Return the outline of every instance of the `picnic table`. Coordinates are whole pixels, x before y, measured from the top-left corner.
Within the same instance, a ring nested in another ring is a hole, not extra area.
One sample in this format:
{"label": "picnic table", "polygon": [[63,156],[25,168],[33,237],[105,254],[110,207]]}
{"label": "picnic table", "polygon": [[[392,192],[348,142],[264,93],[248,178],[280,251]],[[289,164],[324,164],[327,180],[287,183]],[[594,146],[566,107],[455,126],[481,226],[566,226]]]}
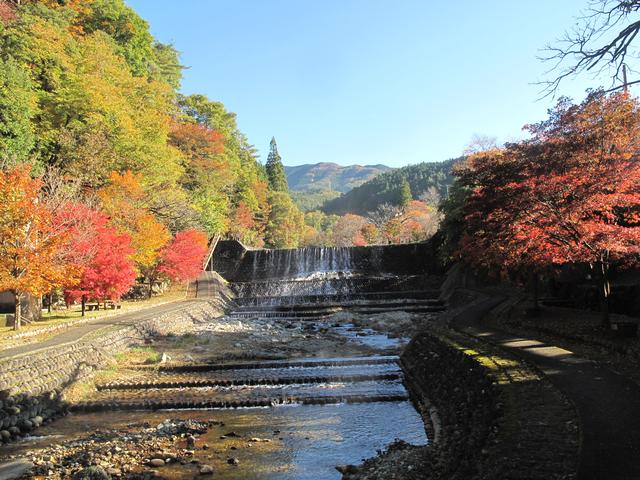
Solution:
{"label": "picnic table", "polygon": [[[121,304],[113,302],[113,301],[108,300],[104,302],[104,304],[105,309],[109,308],[112,309],[119,309],[121,308]],[[89,311],[96,311],[100,309],[100,304],[98,303],[87,303],[85,308]]]}

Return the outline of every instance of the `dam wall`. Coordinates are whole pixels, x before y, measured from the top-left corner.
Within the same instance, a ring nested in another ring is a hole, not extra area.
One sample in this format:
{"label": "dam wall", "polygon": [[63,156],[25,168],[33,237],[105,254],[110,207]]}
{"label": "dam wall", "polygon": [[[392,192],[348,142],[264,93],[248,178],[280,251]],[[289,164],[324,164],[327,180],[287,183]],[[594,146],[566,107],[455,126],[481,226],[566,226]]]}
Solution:
{"label": "dam wall", "polygon": [[273,279],[287,278],[291,279],[304,278],[314,275],[337,273],[356,275],[394,276],[434,274],[441,273],[436,257],[435,250],[430,242],[409,244],[355,247],[307,247],[295,249],[251,249],[234,240],[219,241],[208,269],[216,271],[227,280],[233,282],[265,281]]}

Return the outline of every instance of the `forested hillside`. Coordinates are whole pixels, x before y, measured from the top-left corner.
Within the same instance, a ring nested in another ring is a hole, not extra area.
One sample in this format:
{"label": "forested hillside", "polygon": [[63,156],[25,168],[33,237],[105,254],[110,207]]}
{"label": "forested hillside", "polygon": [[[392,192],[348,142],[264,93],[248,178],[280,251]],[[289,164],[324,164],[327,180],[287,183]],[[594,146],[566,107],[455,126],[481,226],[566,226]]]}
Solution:
{"label": "forested hillside", "polygon": [[362,184],[381,173],[391,169],[384,165],[359,165],[341,166],[334,163],[323,162],[315,164],[307,164],[296,166],[285,166],[289,187],[293,191],[333,191],[341,193],[345,193],[354,188]]}
{"label": "forested hillside", "polygon": [[332,190],[310,190],[308,191],[291,191],[290,193],[291,197],[296,204],[303,212],[307,212],[319,209],[324,205],[324,203],[340,196],[340,193]]}
{"label": "forested hillside", "polygon": [[373,178],[381,173],[391,169],[384,165],[359,165],[341,166],[334,163],[323,162],[315,164],[307,164],[296,166],[286,166],[285,169],[292,197],[299,208],[306,212],[320,208],[326,201],[331,200]]}
{"label": "forested hillside", "polygon": [[453,165],[461,159],[452,159],[444,162],[434,163],[422,163],[397,169],[383,173],[339,197],[325,203],[322,209],[325,213],[342,215],[349,213],[363,215],[373,212],[386,203],[394,205],[402,204],[402,192],[403,184],[407,182],[413,199],[424,197],[429,203],[433,203],[434,197],[442,197],[446,196],[448,186],[452,184],[453,178],[451,172]]}
{"label": "forested hillside", "polygon": [[[75,200],[100,207],[97,192],[105,188],[124,190],[123,183],[132,183],[141,190],[140,198],[118,215],[133,215],[133,211],[146,211],[161,228],[173,233],[195,227],[209,235],[228,235],[258,247],[273,240],[272,246],[297,246],[303,230],[302,219],[293,227],[281,216],[295,208],[286,192],[274,194],[255,150],[237,125],[235,114],[227,111],[224,105],[203,95],[180,95],[179,90],[183,68],[175,47],[154,40],[146,22],[121,0],[0,0],[0,167],[6,170],[22,164],[32,165],[31,174],[36,177],[53,168],[60,177],[80,183]],[[274,240],[284,238],[281,229],[287,229],[286,243]]]}

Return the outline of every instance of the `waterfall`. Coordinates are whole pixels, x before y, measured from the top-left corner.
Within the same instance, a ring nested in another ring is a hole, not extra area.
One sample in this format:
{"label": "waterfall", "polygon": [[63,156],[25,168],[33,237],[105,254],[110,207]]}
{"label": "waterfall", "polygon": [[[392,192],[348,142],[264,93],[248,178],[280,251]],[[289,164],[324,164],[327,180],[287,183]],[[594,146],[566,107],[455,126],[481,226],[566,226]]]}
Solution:
{"label": "waterfall", "polygon": [[346,247],[305,247],[298,249],[264,250],[255,250],[248,253],[252,256],[251,265],[251,273],[254,280],[270,278],[291,279],[307,279],[320,276],[335,277],[351,276],[355,269],[352,254],[352,248]]}
{"label": "waterfall", "polygon": [[[353,249],[348,247],[306,247],[298,249],[252,250],[247,253],[253,258],[247,263],[250,273],[252,283],[259,283],[260,294],[277,296],[294,294],[315,295],[330,295],[349,292],[349,283],[348,279],[357,275],[353,254]],[[239,295],[250,293],[243,290],[257,288],[243,285],[237,285]]]}
{"label": "waterfall", "polygon": [[[232,287],[239,297],[260,297],[266,299],[273,297],[275,302],[283,301],[283,297],[294,296],[320,296],[352,295],[360,292],[385,292],[396,291],[399,287],[420,290],[426,287],[413,281],[418,278],[426,278],[433,254],[431,245],[426,244],[363,247],[307,247],[296,249],[281,249],[245,250],[239,263],[228,269],[232,274]],[[411,287],[405,282],[411,282]]]}

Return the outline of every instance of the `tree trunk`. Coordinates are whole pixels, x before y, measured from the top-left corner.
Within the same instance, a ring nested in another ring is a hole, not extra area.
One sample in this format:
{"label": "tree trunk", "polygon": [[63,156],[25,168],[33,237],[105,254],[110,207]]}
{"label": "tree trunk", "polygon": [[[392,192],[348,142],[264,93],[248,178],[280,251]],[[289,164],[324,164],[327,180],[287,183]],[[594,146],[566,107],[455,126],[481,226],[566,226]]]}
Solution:
{"label": "tree trunk", "polygon": [[533,299],[533,305],[532,312],[533,316],[537,316],[540,314],[539,297],[539,273],[534,271],[531,276],[532,295]]}
{"label": "tree trunk", "polygon": [[54,293],[49,293],[48,296],[48,313],[51,314],[52,310],[53,294]]}
{"label": "tree trunk", "polygon": [[148,299],[151,299],[152,297],[152,291],[153,279],[149,279],[149,286],[148,295]]}
{"label": "tree trunk", "polygon": [[611,289],[609,275],[609,265],[607,260],[605,260],[600,263],[601,269],[601,281],[600,288],[601,308],[601,312],[602,326],[606,328],[610,328],[609,301]]}
{"label": "tree trunk", "polygon": [[83,317],[85,316],[86,308],[86,295],[82,295],[81,300],[81,316]]}
{"label": "tree trunk", "polygon": [[21,302],[22,296],[19,292],[15,292],[15,311],[14,326],[14,330],[18,331],[21,327]]}

